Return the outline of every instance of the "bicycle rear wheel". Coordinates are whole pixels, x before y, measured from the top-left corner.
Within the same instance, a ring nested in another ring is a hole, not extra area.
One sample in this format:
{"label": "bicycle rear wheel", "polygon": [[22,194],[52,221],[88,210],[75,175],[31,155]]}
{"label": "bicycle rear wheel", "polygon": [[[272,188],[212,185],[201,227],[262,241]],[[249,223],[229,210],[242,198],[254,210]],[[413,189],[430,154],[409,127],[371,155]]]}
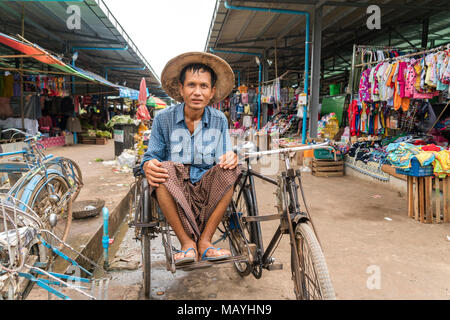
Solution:
{"label": "bicycle rear wheel", "polygon": [[[334,289],[329,274],[326,262],[322,250],[313,230],[307,223],[299,223],[295,229],[297,252],[291,251],[291,265],[294,281],[298,281],[299,285],[297,297],[303,300],[332,300],[336,299]],[[298,269],[295,268],[295,254],[297,254],[299,259],[300,265]]]}

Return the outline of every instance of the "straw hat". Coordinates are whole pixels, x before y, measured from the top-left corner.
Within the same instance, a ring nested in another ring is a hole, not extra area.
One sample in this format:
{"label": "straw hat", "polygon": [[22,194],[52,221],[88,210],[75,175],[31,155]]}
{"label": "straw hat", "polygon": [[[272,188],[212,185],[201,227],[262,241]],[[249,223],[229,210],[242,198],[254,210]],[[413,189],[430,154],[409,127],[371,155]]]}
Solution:
{"label": "straw hat", "polygon": [[167,63],[162,72],[161,77],[162,86],[168,95],[177,101],[183,102],[184,100],[179,91],[180,80],[180,74],[183,68],[190,64],[199,63],[209,66],[215,73],[217,77],[216,84],[215,82],[216,91],[214,96],[209,103],[210,104],[216,103],[222,100],[228,96],[234,87],[234,74],[232,69],[226,61],[213,54],[202,52],[189,52],[176,56]]}

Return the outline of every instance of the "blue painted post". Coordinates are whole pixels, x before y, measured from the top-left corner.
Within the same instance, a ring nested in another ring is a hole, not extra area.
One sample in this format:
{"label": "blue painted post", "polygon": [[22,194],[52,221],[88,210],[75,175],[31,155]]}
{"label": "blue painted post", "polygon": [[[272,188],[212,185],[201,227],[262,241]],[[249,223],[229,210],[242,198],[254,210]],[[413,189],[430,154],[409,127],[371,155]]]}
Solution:
{"label": "blue painted post", "polygon": [[104,269],[107,270],[109,266],[108,247],[109,249],[110,239],[108,233],[109,214],[109,210],[105,207],[104,206],[102,210],[103,216],[103,236],[102,243],[104,250]]}
{"label": "blue painted post", "polygon": [[261,66],[262,62],[261,60],[259,64],[258,63],[259,71],[258,89],[258,124],[257,128],[259,132],[260,129],[260,122],[261,104],[261,76],[262,70]]}
{"label": "blue painted post", "polygon": [[[71,86],[72,96],[76,95],[75,94],[75,77],[73,76],[71,76],[71,82],[72,80]],[[73,132],[74,144],[77,144],[77,133],[75,132]],[[75,61],[72,57],[72,66],[75,67]],[[73,54],[75,52],[73,48],[72,50]],[[74,110],[74,112],[74,118],[76,115]]]}
{"label": "blue painted post", "polygon": [[[310,16],[309,12],[305,11],[292,10],[272,8],[257,7],[237,6],[229,5],[227,0],[224,3],[225,8],[232,10],[241,10],[254,11],[267,12],[287,14],[302,15],[306,15],[306,27],[305,50],[305,72],[304,91],[306,94],[308,100],[308,86],[309,76],[308,78],[309,70],[309,53],[310,39],[309,35],[310,29]],[[304,144],[306,140],[306,127],[307,119],[306,115],[307,105],[304,105],[304,113],[302,133],[302,143]],[[258,130],[259,128],[259,121],[258,123]]]}
{"label": "blue painted post", "polygon": [[303,115],[302,136],[302,144],[306,144],[306,137],[307,115],[307,106],[309,102],[308,95],[309,72],[309,52],[310,40],[309,36],[310,32],[310,16],[308,13],[306,16],[306,30],[305,51],[305,73],[304,88],[304,92],[306,95],[307,100],[306,103],[303,108]]}

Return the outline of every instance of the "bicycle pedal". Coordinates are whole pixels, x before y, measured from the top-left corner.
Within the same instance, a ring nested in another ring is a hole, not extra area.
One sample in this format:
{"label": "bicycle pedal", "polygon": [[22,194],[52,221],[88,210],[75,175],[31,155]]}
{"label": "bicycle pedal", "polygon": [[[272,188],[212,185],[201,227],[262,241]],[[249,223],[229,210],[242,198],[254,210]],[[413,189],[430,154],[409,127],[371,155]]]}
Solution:
{"label": "bicycle pedal", "polygon": [[270,264],[267,269],[270,271],[277,270],[282,270],[283,268],[283,264],[281,263],[276,263],[274,264]]}

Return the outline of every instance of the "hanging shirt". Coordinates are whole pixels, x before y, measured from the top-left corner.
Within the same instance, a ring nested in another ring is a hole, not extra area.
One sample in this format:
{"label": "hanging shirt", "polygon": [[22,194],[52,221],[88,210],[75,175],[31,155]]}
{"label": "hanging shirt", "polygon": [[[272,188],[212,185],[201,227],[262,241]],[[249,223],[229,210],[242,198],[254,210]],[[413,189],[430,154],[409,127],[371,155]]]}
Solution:
{"label": "hanging shirt", "polygon": [[156,159],[161,162],[170,160],[176,162],[186,164],[190,164],[190,179],[192,183],[198,182],[206,171],[213,167],[214,163],[219,163],[219,157],[232,149],[231,139],[228,130],[228,123],[224,113],[209,106],[205,107],[201,121],[196,127],[192,135],[186,126],[184,112],[184,103],[169,107],[159,112],[154,118],[150,137],[148,145],[148,149],[144,155],[141,165],[141,171],[145,162],[152,159]]}

